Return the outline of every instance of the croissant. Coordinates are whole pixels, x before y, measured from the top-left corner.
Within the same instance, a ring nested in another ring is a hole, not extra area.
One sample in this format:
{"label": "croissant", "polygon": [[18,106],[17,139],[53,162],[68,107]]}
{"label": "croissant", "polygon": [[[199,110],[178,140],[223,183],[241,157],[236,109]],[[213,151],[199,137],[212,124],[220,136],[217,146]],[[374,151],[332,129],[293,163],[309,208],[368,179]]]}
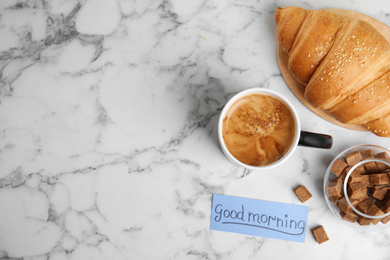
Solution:
{"label": "croissant", "polygon": [[304,86],[304,96],[310,104],[317,108],[323,109],[330,113],[334,118],[343,123],[361,125],[379,136],[390,137],[390,44],[373,26],[366,22],[349,16],[343,16],[327,10],[307,10],[296,7],[279,8],[276,10],[275,17],[280,48],[288,54],[288,69],[296,80]]}

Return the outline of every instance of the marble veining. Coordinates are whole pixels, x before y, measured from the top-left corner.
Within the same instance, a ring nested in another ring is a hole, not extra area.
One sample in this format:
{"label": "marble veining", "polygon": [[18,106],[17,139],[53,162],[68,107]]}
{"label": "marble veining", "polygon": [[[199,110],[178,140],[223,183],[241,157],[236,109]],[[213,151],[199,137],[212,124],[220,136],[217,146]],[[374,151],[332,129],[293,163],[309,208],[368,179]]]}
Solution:
{"label": "marble veining", "polygon": [[[390,141],[367,132],[357,132],[336,126],[318,117],[302,105],[287,88],[279,69],[276,58],[277,40],[274,13],[278,6],[295,5],[310,9],[323,8],[342,8],[364,13],[390,25],[390,4],[385,0],[365,1],[275,1],[161,0],[155,1],[121,0],[2,0],[0,7],[0,259],[62,260],[93,259],[389,259],[390,231],[364,233],[353,230],[337,221],[327,208],[322,191],[322,179],[327,166],[337,153],[355,144],[367,143],[390,147]],[[332,150],[319,150],[299,147],[286,164],[266,172],[249,171],[232,164],[225,158],[219,147],[216,128],[219,114],[227,100],[237,92],[255,86],[269,88],[283,93],[298,110],[303,130],[329,133],[335,138]],[[314,194],[306,204],[310,207],[308,229],[324,224],[330,238],[328,242],[318,246],[309,230],[304,244],[209,230],[212,193],[300,204],[291,190],[302,183]]]}

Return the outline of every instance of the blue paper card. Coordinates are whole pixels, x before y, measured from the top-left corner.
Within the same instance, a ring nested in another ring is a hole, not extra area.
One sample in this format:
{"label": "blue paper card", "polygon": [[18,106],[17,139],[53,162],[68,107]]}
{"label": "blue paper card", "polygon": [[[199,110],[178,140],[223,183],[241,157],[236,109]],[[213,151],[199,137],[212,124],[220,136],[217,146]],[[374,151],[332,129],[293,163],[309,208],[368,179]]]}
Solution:
{"label": "blue paper card", "polygon": [[308,208],[307,206],[260,200],[245,198],[216,194],[213,193],[210,229],[256,236],[301,242],[305,242],[305,238],[307,226]]}

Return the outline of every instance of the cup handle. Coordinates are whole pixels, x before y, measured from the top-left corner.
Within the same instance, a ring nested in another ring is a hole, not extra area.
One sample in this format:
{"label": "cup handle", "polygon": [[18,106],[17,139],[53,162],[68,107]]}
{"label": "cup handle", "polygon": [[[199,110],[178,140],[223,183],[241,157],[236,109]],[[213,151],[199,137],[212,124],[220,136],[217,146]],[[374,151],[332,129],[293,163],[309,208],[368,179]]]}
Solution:
{"label": "cup handle", "polygon": [[303,146],[328,149],[332,148],[333,140],[332,136],[323,134],[301,131],[300,138],[298,144],[299,146]]}

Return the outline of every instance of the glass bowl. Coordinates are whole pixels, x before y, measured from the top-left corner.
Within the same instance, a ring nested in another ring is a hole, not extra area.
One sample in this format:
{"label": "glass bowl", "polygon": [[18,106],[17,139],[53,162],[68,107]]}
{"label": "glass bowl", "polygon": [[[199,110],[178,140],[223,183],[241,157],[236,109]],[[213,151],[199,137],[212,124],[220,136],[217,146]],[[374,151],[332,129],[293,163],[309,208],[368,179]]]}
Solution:
{"label": "glass bowl", "polygon": [[369,231],[377,231],[390,227],[390,152],[388,149],[374,145],[359,145],[346,149],[335,157],[330,164],[325,174],[323,186],[324,194],[327,204],[334,216],[343,223],[355,229]]}

